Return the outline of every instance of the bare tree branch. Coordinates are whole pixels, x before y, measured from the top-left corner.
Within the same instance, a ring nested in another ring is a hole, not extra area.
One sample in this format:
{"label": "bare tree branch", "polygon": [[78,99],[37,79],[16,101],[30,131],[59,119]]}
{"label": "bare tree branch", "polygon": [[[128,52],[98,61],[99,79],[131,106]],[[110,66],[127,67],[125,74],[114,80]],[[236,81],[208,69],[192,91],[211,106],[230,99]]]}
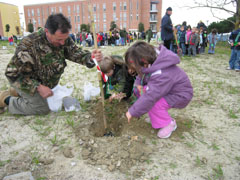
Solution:
{"label": "bare tree branch", "polygon": [[235,22],[228,19],[218,18],[220,17],[215,16],[215,15],[212,10],[211,8],[210,10],[213,16],[214,17],[222,21],[226,20],[227,21],[232,23],[235,24]]}

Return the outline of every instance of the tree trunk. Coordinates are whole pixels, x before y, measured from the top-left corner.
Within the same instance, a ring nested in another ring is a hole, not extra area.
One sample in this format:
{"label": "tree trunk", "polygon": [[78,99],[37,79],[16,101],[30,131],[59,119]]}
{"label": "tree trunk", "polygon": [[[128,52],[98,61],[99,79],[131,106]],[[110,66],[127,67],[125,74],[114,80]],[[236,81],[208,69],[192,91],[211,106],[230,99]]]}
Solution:
{"label": "tree trunk", "polygon": [[235,29],[238,29],[239,28],[240,20],[240,1],[239,0],[235,1],[237,2],[236,5],[236,18]]}

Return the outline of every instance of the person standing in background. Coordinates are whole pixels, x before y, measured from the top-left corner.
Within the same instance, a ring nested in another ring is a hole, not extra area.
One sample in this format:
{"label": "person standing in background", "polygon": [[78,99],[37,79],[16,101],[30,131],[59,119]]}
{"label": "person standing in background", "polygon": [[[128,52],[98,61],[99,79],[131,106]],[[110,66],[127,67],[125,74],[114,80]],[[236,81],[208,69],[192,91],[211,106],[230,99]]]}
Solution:
{"label": "person standing in background", "polygon": [[170,49],[170,45],[173,38],[173,27],[172,22],[170,17],[172,13],[172,9],[170,6],[168,9],[167,7],[166,13],[162,19],[161,24],[161,37],[164,42],[164,46],[168,49]]}

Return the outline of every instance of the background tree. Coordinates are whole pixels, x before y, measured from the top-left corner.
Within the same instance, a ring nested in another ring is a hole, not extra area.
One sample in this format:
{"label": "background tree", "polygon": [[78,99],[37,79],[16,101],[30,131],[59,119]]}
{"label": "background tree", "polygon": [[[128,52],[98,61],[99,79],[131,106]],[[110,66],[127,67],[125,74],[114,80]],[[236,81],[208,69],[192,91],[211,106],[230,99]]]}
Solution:
{"label": "background tree", "polygon": [[[234,24],[236,30],[239,26],[240,20],[240,0],[207,0],[201,1],[197,0],[193,0],[194,4],[191,8],[191,6],[186,6],[192,9],[195,8],[209,8],[213,16],[214,17],[218,19],[223,21],[224,20],[228,21],[233,24]],[[225,19],[221,18],[216,15],[216,9],[217,11],[226,12],[232,16],[235,17],[234,21],[231,19]],[[229,6],[232,5],[235,7],[235,10],[230,9]]]}
{"label": "background tree", "polygon": [[229,19],[225,20],[219,22],[215,22],[211,23],[208,27],[208,32],[211,32],[214,28],[218,30],[218,33],[227,33],[233,31],[235,27],[233,23],[229,22],[231,21],[235,21],[235,17],[230,17],[232,18],[227,18]]}
{"label": "background tree", "polygon": [[140,22],[138,25],[138,30],[139,32],[143,32],[144,30],[144,24]]}
{"label": "background tree", "polygon": [[8,33],[10,30],[10,25],[8,24],[6,24],[5,27],[6,30],[5,31],[7,32],[7,36],[8,38]]}
{"label": "background tree", "polygon": [[82,24],[81,23],[80,28],[81,31],[85,30],[86,32],[90,32],[90,25],[88,24]]}
{"label": "background tree", "polygon": [[111,21],[110,26],[110,31],[115,30],[113,29],[117,28],[117,26],[115,22],[116,21]]}
{"label": "background tree", "polygon": [[15,27],[17,35],[20,35],[20,30],[19,26],[17,26]]}
{"label": "background tree", "polygon": [[33,24],[30,22],[29,21],[27,28],[28,26],[27,30],[28,28],[28,32],[32,33],[34,30]]}

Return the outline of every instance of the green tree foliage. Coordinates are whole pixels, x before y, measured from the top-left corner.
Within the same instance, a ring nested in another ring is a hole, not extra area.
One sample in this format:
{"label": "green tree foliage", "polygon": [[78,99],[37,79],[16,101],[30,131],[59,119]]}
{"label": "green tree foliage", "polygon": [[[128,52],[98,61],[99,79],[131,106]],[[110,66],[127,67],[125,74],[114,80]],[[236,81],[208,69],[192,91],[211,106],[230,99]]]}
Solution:
{"label": "green tree foliage", "polygon": [[113,29],[117,28],[117,26],[115,22],[116,21],[111,21],[110,26],[110,31],[115,30]]}
{"label": "green tree foliage", "polygon": [[81,31],[85,30],[86,32],[90,32],[90,25],[88,24],[81,24],[80,29]]}
{"label": "green tree foliage", "polygon": [[139,32],[143,32],[144,30],[144,24],[140,22],[138,25],[138,30]]}
{"label": "green tree foliage", "polygon": [[235,17],[230,17],[232,18],[227,18],[229,19],[225,20],[219,22],[215,22],[211,23],[208,27],[208,32],[211,32],[214,28],[218,30],[218,33],[226,33],[230,32],[234,30],[235,26],[233,23],[230,22],[233,21],[233,22],[237,20],[236,19]]}
{"label": "green tree foliage", "polygon": [[7,24],[5,26],[6,31],[5,29],[6,33],[7,31],[7,35],[8,37],[8,33],[10,30],[10,26],[11,25]]}
{"label": "green tree foliage", "polygon": [[32,33],[34,31],[34,27],[32,23],[30,22],[29,21],[27,28],[28,26],[28,32]]}

